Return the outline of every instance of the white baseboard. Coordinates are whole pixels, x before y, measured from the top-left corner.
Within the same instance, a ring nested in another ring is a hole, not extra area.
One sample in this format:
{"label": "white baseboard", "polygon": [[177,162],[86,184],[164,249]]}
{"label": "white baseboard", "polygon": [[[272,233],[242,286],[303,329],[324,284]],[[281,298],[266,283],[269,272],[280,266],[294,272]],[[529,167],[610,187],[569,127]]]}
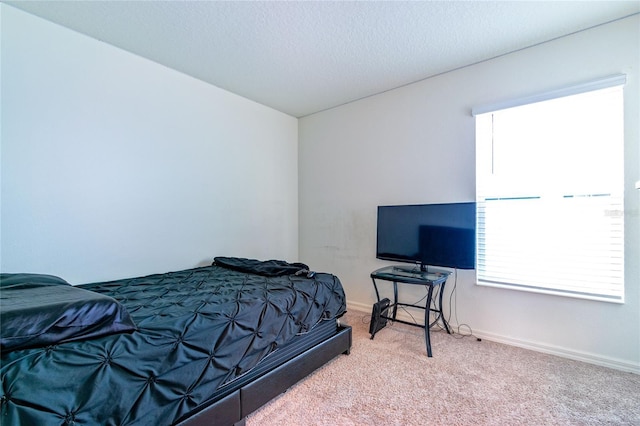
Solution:
{"label": "white baseboard", "polygon": [[579,361],[601,366],[631,373],[640,374],[640,364],[636,364],[626,361],[600,355],[557,346],[544,344],[539,342],[530,341],[503,336],[488,332],[474,329],[474,335],[483,339],[514,346],[539,352]]}
{"label": "white baseboard", "polygon": [[359,311],[357,312],[364,314],[371,314],[372,308],[372,304],[367,305],[357,302],[351,302],[347,301],[347,310],[350,311]]}
{"label": "white baseboard", "polygon": [[[526,349],[574,360],[588,363],[631,373],[640,374],[640,364],[636,364],[626,361],[591,353],[584,352],[556,346],[501,335],[481,330],[473,329],[473,335],[483,339]],[[362,312],[363,315],[371,315],[372,305],[368,305],[357,302],[347,302],[347,306],[348,310]],[[397,317],[406,321],[415,321],[408,314],[399,311]],[[449,324],[453,329],[457,329],[457,324]]]}

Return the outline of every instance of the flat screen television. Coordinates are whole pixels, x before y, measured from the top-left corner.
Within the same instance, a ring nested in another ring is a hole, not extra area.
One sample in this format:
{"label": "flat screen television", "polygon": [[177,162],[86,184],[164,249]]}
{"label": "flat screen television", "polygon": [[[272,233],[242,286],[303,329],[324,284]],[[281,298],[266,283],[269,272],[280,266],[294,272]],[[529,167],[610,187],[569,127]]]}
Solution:
{"label": "flat screen television", "polygon": [[436,266],[463,269],[475,269],[476,234],[476,205],[473,201],[462,203],[382,206],[378,206],[377,219],[377,239],[376,258],[385,260],[419,264],[422,271],[426,271],[428,266]]}

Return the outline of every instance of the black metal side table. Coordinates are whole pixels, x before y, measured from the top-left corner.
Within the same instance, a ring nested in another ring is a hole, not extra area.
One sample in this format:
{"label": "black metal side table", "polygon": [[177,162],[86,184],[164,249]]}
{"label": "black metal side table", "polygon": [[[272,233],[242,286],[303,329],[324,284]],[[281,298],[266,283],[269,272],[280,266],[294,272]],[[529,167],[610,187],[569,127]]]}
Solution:
{"label": "black metal side table", "polygon": [[[370,273],[378,302],[381,301],[376,280],[380,280],[393,282],[393,303],[387,308],[392,309],[392,316],[381,314],[380,317],[385,319],[423,328],[425,331],[426,348],[428,357],[432,357],[430,337],[430,328],[441,319],[447,333],[451,334],[450,330],[442,312],[442,301],[444,292],[444,288],[450,272],[442,270],[430,269],[423,271],[406,266],[387,266]],[[424,306],[406,303],[402,303],[398,301],[398,283],[402,284],[419,285],[425,286],[427,290],[427,294]],[[398,306],[402,306],[421,309],[425,310],[424,324],[420,324],[397,319],[397,310]],[[440,286],[440,290],[439,295],[434,302],[432,307],[432,297],[435,286]],[[431,312],[437,313],[436,317],[433,322],[429,322]],[[374,328],[371,333],[371,339],[373,339],[378,330]]]}

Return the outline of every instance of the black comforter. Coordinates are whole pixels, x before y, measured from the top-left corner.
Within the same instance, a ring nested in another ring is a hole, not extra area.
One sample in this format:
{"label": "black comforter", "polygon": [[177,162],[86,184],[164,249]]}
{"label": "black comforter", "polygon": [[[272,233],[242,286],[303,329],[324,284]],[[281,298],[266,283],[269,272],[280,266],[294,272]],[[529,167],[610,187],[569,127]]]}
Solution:
{"label": "black comforter", "polygon": [[169,424],[192,410],[251,369],[262,359],[301,333],[305,333],[320,321],[338,317],[345,312],[345,296],[339,280],[333,275],[321,273],[313,274],[301,267],[297,275],[290,270],[276,277],[242,272],[215,265],[165,274],[79,286],[83,289],[109,296],[122,304],[135,324],[135,331],[126,330],[99,337],[11,351],[3,350],[0,371],[1,403],[0,422],[4,425],[102,424],[107,425],[156,425]]}

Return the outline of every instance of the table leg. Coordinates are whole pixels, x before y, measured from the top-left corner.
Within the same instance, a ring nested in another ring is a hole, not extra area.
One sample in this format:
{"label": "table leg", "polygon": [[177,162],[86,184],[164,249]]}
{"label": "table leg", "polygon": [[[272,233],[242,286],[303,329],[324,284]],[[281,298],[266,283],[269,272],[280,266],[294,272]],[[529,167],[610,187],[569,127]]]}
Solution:
{"label": "table leg", "polygon": [[426,347],[428,357],[432,357],[431,343],[430,340],[430,322],[429,324],[430,311],[433,289],[433,285],[427,285],[428,289],[427,299],[426,300],[425,319],[424,323]]}
{"label": "table leg", "polygon": [[447,334],[451,334],[451,333],[446,320],[444,316],[442,305],[442,301],[444,293],[445,283],[446,285],[446,280],[440,284],[440,289],[438,305],[439,313],[445,328]]}
{"label": "table leg", "polygon": [[397,282],[394,281],[393,284],[394,299],[393,306],[393,312],[392,317],[395,322],[396,319],[398,303],[398,293]]}

